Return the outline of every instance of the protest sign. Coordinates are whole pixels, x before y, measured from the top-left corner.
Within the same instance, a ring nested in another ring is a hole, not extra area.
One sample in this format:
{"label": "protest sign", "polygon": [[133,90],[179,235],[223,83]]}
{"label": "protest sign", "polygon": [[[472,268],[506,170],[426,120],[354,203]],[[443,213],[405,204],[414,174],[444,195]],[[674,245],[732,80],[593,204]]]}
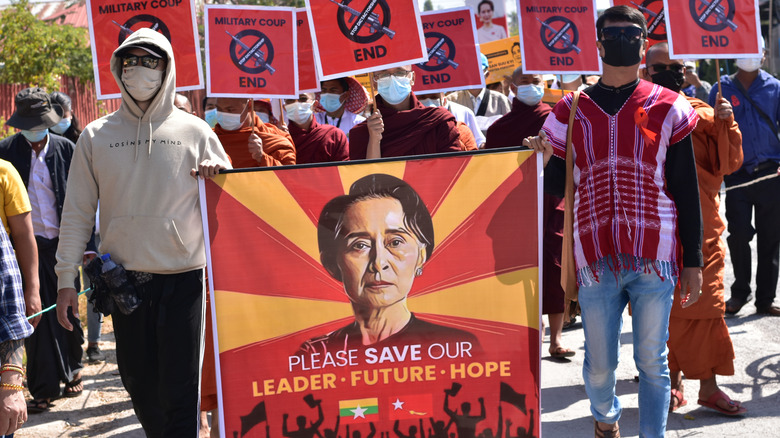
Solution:
{"label": "protest sign", "polygon": [[644,14],[647,25],[647,36],[649,47],[659,42],[668,41],[665,20],[665,12],[663,0],[611,0],[612,6],[625,5],[637,9]]}
{"label": "protest sign", "polygon": [[480,66],[478,45],[476,41],[473,17],[467,7],[442,11],[423,13],[421,18],[425,35],[428,61],[413,65],[415,76],[413,91],[417,93],[431,93],[484,87],[484,79]]}
{"label": "protest sign", "polygon": [[522,65],[522,61],[520,44],[517,37],[511,37],[482,44],[481,43],[480,48],[481,53],[485,55],[488,60],[489,66],[489,75],[486,80],[487,83],[501,82],[505,76],[511,76],[514,70]]}
{"label": "protest sign", "polygon": [[597,40],[595,24],[597,17],[596,0],[518,0],[519,21],[522,59],[525,73],[566,73],[601,74],[601,63],[595,42]]}
{"label": "protest sign", "polygon": [[116,0],[87,0],[87,8],[94,74],[98,99],[121,98],[120,91],[110,69],[110,60],[113,52],[131,34],[141,28],[150,28],[161,33],[171,42],[176,68],[176,90],[190,90],[203,88],[199,40],[195,18],[195,9],[194,0],[158,0],[139,2],[128,2]]}
{"label": "protest sign", "polygon": [[664,0],[664,7],[666,11],[666,24],[669,36],[669,54],[671,59],[700,58],[723,59],[762,55],[760,26],[758,12],[758,0],[702,0],[672,1]]}
{"label": "protest sign", "polygon": [[298,93],[311,92],[320,92],[320,84],[317,75],[310,29],[308,22],[308,16],[305,8],[298,8],[296,11],[297,22],[296,23],[297,32],[298,60]]}
{"label": "protest sign", "polygon": [[321,80],[326,80],[426,61],[426,51],[420,18],[415,0],[327,0],[306,0],[306,6],[310,19],[310,24],[318,73]]}
{"label": "protest sign", "polygon": [[[201,205],[207,246],[214,326],[220,413],[226,436],[352,436],[343,429],[378,436],[419,426],[436,431],[434,436],[447,436],[446,430],[471,429],[474,437],[499,431],[507,422],[520,429],[539,431],[539,332],[541,232],[541,158],[531,151],[508,150],[321,166],[296,166],[234,171],[201,182]],[[362,329],[379,322],[388,331],[364,333]]]}
{"label": "protest sign", "polygon": [[478,43],[481,44],[506,38],[508,35],[505,2],[502,0],[466,0],[466,6],[473,12],[476,22]]}
{"label": "protest sign", "polygon": [[298,98],[298,80],[296,16],[294,8],[223,5],[205,5],[204,10],[207,68],[207,92],[209,96],[219,97],[286,98]]}

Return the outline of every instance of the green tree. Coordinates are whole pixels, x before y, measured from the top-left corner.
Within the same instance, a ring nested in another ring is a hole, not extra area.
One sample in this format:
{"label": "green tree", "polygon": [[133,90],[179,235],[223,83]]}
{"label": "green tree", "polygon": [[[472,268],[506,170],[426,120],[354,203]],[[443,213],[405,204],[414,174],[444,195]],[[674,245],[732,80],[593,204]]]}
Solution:
{"label": "green tree", "polygon": [[508,20],[509,36],[515,36],[519,34],[518,16],[517,12],[511,12],[507,15]]}
{"label": "green tree", "polygon": [[59,88],[59,76],[68,75],[84,80],[93,80],[92,60],[87,29],[65,25],[61,25],[40,21],[32,14],[27,0],[21,0],[0,12],[0,58],[6,63],[0,70],[0,83],[17,83],[38,86],[51,90]]}
{"label": "green tree", "polygon": [[432,0],[425,0],[423,8],[424,11],[432,11],[434,8]]}

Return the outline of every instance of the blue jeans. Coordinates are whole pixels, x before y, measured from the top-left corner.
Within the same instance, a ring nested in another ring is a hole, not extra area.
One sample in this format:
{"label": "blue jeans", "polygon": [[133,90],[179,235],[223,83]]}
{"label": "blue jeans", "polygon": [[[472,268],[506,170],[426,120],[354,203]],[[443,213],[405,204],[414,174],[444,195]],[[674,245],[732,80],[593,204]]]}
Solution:
{"label": "blue jeans", "polygon": [[585,388],[591,403],[591,412],[597,421],[613,424],[619,420],[622,410],[621,404],[615,392],[616,378],[620,343],[619,339],[622,327],[622,314],[627,303],[631,302],[634,352],[634,359],[639,372],[639,384],[640,438],[663,438],[665,432],[670,398],[670,381],[667,357],[668,324],[676,278],[663,279],[651,268],[648,273],[640,267],[638,271],[623,268],[616,274],[607,266],[596,282],[580,287],[579,295],[585,339],[585,357],[583,369]]}

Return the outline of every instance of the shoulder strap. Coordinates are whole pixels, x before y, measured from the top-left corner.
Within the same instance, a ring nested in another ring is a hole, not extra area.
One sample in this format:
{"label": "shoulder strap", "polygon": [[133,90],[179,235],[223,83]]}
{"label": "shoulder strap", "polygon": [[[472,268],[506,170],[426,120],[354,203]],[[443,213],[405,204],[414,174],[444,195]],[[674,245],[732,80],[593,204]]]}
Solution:
{"label": "shoulder strap", "polygon": [[575,91],[573,95],[567,130],[566,149],[566,168],[564,204],[564,219],[561,264],[561,285],[565,293],[565,300],[576,301],[578,296],[578,290],[576,276],[576,265],[574,259],[573,241],[574,203],[574,194],[573,171],[574,162],[572,140],[573,127],[580,95],[580,91]]}
{"label": "shoulder strap", "polygon": [[740,81],[736,78],[736,74],[729,76],[732,82],[735,87],[755,109],[761,117],[770,127],[778,138],[780,138],[778,131],[777,123],[772,120],[753,100],[743,86]]}
{"label": "shoulder strap", "polygon": [[486,112],[491,95],[490,90],[486,89],[482,100],[479,107],[476,112],[477,117],[478,116],[484,116]]}

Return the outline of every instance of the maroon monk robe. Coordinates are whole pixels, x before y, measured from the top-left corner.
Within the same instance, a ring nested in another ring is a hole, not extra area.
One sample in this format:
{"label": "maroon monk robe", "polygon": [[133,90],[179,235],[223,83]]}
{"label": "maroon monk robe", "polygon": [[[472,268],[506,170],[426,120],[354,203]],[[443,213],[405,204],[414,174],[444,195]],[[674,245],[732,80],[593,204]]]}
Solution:
{"label": "maroon monk robe", "polygon": [[524,138],[531,136],[538,136],[547,116],[551,111],[551,107],[545,103],[541,102],[533,106],[527,105],[514,98],[512,102],[512,107],[511,111],[496,121],[489,127],[487,131],[485,148],[497,148],[513,146],[521,146]]}
{"label": "maroon monk robe", "polygon": [[305,130],[295,123],[289,123],[288,129],[296,148],[296,164],[319,163],[323,162],[344,161],[349,160],[349,147],[346,135],[339,129],[333,126],[319,124],[313,116],[309,130]]}
{"label": "maroon monk robe", "polygon": [[[384,128],[380,145],[382,157],[395,157],[460,151],[461,147],[456,119],[451,113],[442,107],[427,107],[421,104],[411,92],[411,110],[397,111],[385,103],[380,95],[376,97],[376,105],[382,115]],[[350,160],[366,159],[369,132],[365,121],[352,128],[349,135],[350,151]]]}

